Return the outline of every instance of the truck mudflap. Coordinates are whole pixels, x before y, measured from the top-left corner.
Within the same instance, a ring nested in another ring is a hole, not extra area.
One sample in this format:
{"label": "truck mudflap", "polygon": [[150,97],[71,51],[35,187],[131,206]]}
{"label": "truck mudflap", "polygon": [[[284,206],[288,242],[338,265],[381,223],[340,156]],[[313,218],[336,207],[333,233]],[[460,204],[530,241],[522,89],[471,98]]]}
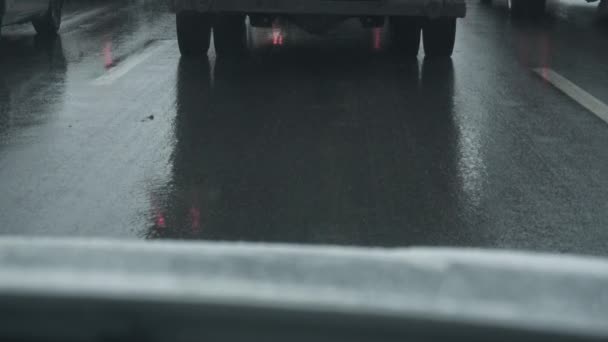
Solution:
{"label": "truck mudflap", "polygon": [[192,10],[202,12],[224,12],[257,13],[306,14],[329,14],[353,16],[368,15],[394,15],[440,17],[464,17],[466,13],[466,7],[465,0],[170,0],[170,7],[175,11]]}

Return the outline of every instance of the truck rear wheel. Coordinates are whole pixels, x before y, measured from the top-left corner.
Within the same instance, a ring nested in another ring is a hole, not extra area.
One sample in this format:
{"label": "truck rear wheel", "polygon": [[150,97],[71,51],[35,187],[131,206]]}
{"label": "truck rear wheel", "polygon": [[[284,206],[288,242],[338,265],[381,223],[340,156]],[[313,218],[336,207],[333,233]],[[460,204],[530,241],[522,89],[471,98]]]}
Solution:
{"label": "truck rear wheel", "polygon": [[418,54],[420,44],[421,28],[422,28],[421,23],[422,19],[417,17],[389,17],[389,27],[391,39],[391,48],[399,54],[411,57],[416,57]]}
{"label": "truck rear wheel", "polygon": [[544,14],[546,5],[546,0],[509,0],[509,6],[511,14],[514,18],[525,18],[523,17],[532,18],[536,18],[540,17]]}
{"label": "truck rear wheel", "polygon": [[608,22],[608,0],[601,0],[597,10],[597,19],[602,22]]}
{"label": "truck rear wheel", "polygon": [[434,58],[451,57],[454,48],[456,31],[456,18],[446,17],[441,17],[436,19],[428,19],[423,28],[423,42],[426,57]]}
{"label": "truck rear wheel", "polygon": [[193,11],[182,11],[177,14],[176,20],[178,43],[181,55],[185,57],[200,57],[206,55],[210,44],[211,18],[209,14],[203,14]]}
{"label": "truck rear wheel", "polygon": [[46,12],[40,17],[33,20],[32,23],[36,31],[40,35],[47,36],[51,36],[56,35],[60,27],[62,12],[63,0],[49,0],[49,6]]}
{"label": "truck rear wheel", "polygon": [[246,47],[246,33],[245,16],[238,14],[222,14],[217,16],[213,28],[213,33],[216,55],[220,57],[238,56],[244,54]]}

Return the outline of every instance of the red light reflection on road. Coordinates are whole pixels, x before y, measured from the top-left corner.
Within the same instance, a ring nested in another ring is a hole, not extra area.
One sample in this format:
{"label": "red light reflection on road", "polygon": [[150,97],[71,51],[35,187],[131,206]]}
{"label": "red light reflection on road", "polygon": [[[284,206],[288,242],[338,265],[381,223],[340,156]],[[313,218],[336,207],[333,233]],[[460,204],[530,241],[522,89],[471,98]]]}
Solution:
{"label": "red light reflection on road", "polygon": [[372,28],[372,49],[376,51],[381,50],[382,46],[381,45],[382,32],[382,28],[378,28]]}
{"label": "red light reflection on road", "polygon": [[155,219],[155,223],[156,227],[161,228],[166,228],[166,221],[164,216],[163,213],[157,211]]}
{"label": "red light reflection on road", "polygon": [[201,225],[201,218],[200,209],[197,207],[191,207],[189,213],[192,226],[192,230],[195,232],[200,231]]}
{"label": "red light reflection on road", "polygon": [[104,44],[103,50],[104,66],[107,70],[108,69],[114,66],[114,62],[112,52],[112,43],[109,41]]}
{"label": "red light reflection on road", "polygon": [[549,40],[547,35],[543,34],[541,38],[541,55],[540,66],[543,68],[542,75],[544,79],[547,79],[547,72],[549,65],[550,52],[551,48]]}
{"label": "red light reflection on road", "polygon": [[527,67],[542,68],[544,74],[547,68],[550,68],[551,54],[552,48],[550,39],[548,35],[543,33],[532,35],[526,32],[519,35],[516,42],[517,50],[517,58],[521,64]]}

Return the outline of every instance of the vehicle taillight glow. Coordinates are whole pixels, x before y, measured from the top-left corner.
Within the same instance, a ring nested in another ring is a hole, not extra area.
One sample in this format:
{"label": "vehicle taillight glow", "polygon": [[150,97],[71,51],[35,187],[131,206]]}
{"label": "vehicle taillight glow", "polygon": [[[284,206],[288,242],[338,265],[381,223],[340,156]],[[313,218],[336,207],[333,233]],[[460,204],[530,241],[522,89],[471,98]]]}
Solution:
{"label": "vehicle taillight glow", "polygon": [[273,26],[272,31],[272,44],[275,46],[282,46],[284,40],[282,31],[280,27]]}

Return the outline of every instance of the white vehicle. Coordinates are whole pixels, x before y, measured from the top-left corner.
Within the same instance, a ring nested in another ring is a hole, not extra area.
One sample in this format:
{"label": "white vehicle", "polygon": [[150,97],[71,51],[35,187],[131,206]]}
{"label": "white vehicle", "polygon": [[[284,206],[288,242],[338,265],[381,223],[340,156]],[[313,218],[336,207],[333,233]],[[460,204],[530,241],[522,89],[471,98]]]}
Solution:
{"label": "white vehicle", "polygon": [[60,26],[63,0],[0,0],[0,26],[23,23],[28,21],[32,23],[38,34],[45,35],[52,35],[56,34]]}
{"label": "white vehicle", "polygon": [[212,30],[216,54],[221,57],[226,55],[237,54],[245,49],[246,25],[245,16],[249,16],[249,23],[255,27],[269,27],[277,19],[287,20],[312,33],[321,34],[348,18],[360,18],[364,27],[382,27],[388,18],[392,48],[405,55],[417,56],[422,35],[425,56],[430,57],[450,57],[454,47],[457,19],[465,16],[466,10],[465,0],[171,0],[172,9],[176,12],[177,22],[177,34],[180,51],[183,56],[203,56],[208,51]]}
{"label": "white vehicle", "polygon": [[[508,5],[511,12],[513,16],[518,17],[538,17],[542,15],[545,11],[547,0],[508,0]],[[600,1],[598,11],[598,15],[605,18],[608,14],[608,0],[585,0],[588,2],[595,2]],[[482,0],[482,2],[487,3],[491,3],[493,0]]]}

